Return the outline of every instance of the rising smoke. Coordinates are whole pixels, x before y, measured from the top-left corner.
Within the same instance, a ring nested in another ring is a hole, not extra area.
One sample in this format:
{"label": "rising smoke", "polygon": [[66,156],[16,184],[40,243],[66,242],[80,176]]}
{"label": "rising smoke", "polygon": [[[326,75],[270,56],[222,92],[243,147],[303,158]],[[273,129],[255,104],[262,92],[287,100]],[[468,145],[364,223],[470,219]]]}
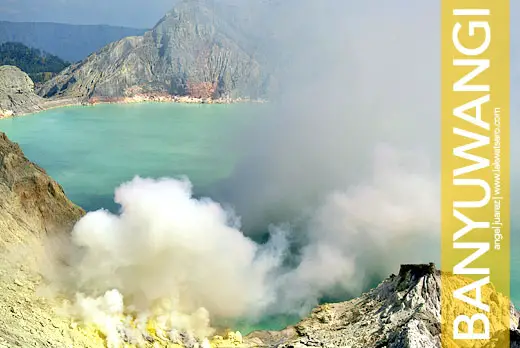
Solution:
{"label": "rising smoke", "polygon": [[[288,239],[299,244],[298,255],[303,265],[306,259],[302,254],[326,255],[332,259],[320,268],[316,262],[307,263],[305,273],[314,268],[325,280],[318,278],[308,281],[327,285],[313,284],[311,288],[322,287],[311,298],[337,287],[340,278],[339,293],[346,293],[345,283],[354,293],[369,285],[372,279],[380,279],[396,268],[400,262],[436,261],[438,253],[437,237],[439,230],[438,164],[439,130],[439,76],[437,27],[438,9],[436,4],[419,4],[404,0],[390,3],[374,0],[357,4],[335,1],[300,1],[297,8],[289,1],[284,3],[283,19],[270,18],[282,38],[274,51],[284,52],[280,92],[271,98],[279,102],[270,104],[239,142],[247,155],[232,176],[211,195],[222,202],[230,202],[242,220],[244,230],[255,237],[265,232],[266,223],[291,223],[294,227]],[[351,267],[352,278],[338,269]],[[333,262],[332,254],[343,256]],[[340,262],[347,259],[358,262]]]}
{"label": "rising smoke", "polygon": [[193,198],[191,184],[186,180],[137,178],[116,189],[115,200],[122,207],[119,215],[103,211],[89,213],[75,227],[67,247],[60,245],[65,264],[54,265],[46,274],[55,291],[74,299],[70,312],[106,327],[107,336],[116,336],[110,313],[129,314],[143,318],[159,318],[163,327],[189,331],[200,338],[212,335],[211,323],[218,319],[247,318],[254,320],[266,315],[289,313],[303,314],[325,297],[346,298],[364,289],[374,278],[387,276],[402,262],[426,262],[436,259],[439,222],[437,161],[438,127],[437,5],[407,0],[393,1],[289,1],[258,4],[234,3],[235,9],[269,15],[252,21],[258,33],[277,33],[263,43],[263,52],[272,63],[280,82],[270,104],[265,107],[250,131],[239,137],[234,145],[245,150],[244,159],[230,178],[212,188],[212,198]]}
{"label": "rising smoke", "polygon": [[61,243],[57,248],[68,263],[47,270],[47,277],[57,293],[70,292],[67,297],[76,299],[76,305],[71,312],[102,325],[109,333],[115,329],[113,314],[123,314],[122,299],[127,311],[144,318],[158,318],[165,331],[174,328],[191,332],[199,338],[208,337],[211,333],[209,312],[214,318],[227,319],[261,314],[261,310],[276,301],[270,278],[280,266],[286,249],[284,236],[275,231],[270,242],[259,246],[242,233],[233,212],[226,211],[218,204],[208,199],[197,200],[192,197],[191,184],[187,181],[168,179],[153,180],[138,178],[122,185],[116,190],[115,200],[121,207],[120,215],[115,215],[105,210],[89,213],[77,223],[72,232],[71,244]]}

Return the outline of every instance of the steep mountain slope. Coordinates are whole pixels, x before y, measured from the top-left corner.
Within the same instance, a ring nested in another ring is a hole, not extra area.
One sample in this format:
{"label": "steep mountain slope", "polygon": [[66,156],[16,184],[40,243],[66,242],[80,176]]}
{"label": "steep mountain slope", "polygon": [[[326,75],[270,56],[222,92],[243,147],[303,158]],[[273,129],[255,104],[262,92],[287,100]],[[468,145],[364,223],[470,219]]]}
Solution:
{"label": "steep mountain slope", "polygon": [[142,36],[126,38],[108,45],[82,62],[71,66],[44,86],[38,93],[42,96],[49,97],[53,96],[100,97],[114,98],[144,93],[165,93],[206,98],[211,97],[237,96],[256,98],[264,94],[269,83],[269,77],[255,58],[255,52],[244,43],[250,41],[235,26],[234,16],[222,14],[212,0],[186,0],[180,2],[148,32]]}
{"label": "steep mountain slope", "polygon": [[35,268],[37,246],[44,236],[60,234],[83,215],[83,211],[68,200],[61,187],[46,174],[44,170],[29,161],[23,154],[19,146],[8,139],[5,134],[0,132],[0,347],[64,347],[68,346],[83,347],[91,346],[89,342],[103,344],[99,337],[88,337],[78,331],[69,329],[70,321],[57,316],[49,305],[35,294],[40,281]]}
{"label": "steep mountain slope", "polygon": [[63,59],[73,62],[79,61],[85,58],[90,54],[98,50],[109,43],[128,36],[142,35],[145,31],[144,29],[129,28],[104,25],[77,25],[54,23],[41,23],[0,21],[0,43],[7,42],[19,42],[31,47],[37,48],[58,56]]}
{"label": "steep mountain slope", "polygon": [[22,242],[32,236],[38,236],[43,234],[56,233],[63,229],[68,230],[77,219],[83,215],[83,210],[69,201],[60,185],[50,178],[43,169],[32,163],[24,156],[19,146],[9,141],[4,133],[0,133],[0,247],[16,242]]}

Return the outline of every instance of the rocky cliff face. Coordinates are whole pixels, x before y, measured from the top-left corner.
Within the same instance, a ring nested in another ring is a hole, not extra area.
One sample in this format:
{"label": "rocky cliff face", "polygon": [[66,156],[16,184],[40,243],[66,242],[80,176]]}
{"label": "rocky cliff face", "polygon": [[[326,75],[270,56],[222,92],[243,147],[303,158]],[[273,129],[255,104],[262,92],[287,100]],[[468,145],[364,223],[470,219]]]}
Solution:
{"label": "rocky cliff face", "polygon": [[84,212],[78,207],[68,200],[61,186],[49,177],[44,170],[28,160],[24,155],[19,146],[8,139],[5,134],[0,132],[0,247],[16,242],[23,242],[27,237],[59,232],[64,229],[68,231]]}
{"label": "rocky cliff face", "polygon": [[232,17],[223,15],[215,9],[215,3],[210,0],[185,0],[177,4],[175,8],[159,21],[153,29],[142,36],[128,37],[108,45],[82,62],[71,66],[41,88],[38,93],[43,97],[60,96],[113,98],[151,93],[166,93],[176,95],[189,95],[194,97],[215,98],[228,96],[257,98],[264,94],[269,78],[255,58],[249,47],[242,43],[247,42],[235,27]]}
{"label": "rocky cliff face", "polygon": [[0,66],[0,118],[38,111],[42,109],[43,99],[35,94],[33,82],[28,75],[15,66],[4,65],[6,66]]}
{"label": "rocky cliff face", "polygon": [[[310,316],[294,326],[280,332],[255,332],[245,338],[248,342],[262,346],[284,348],[325,347],[335,348],[340,347],[387,348],[410,348],[441,347],[440,336],[440,289],[441,273],[432,265],[402,265],[398,275],[391,276],[374,289],[351,301],[320,306],[313,311]],[[520,347],[518,324],[519,313],[511,306],[511,347]],[[499,340],[485,347],[505,347]]]}
{"label": "rocky cliff face", "polygon": [[[0,132],[0,347],[62,347],[71,346],[86,347],[89,341],[96,342],[96,338],[89,338],[82,334],[69,329],[67,320],[58,317],[47,303],[37,296],[36,292],[40,279],[34,267],[36,250],[32,248],[38,245],[43,236],[62,233],[81,217],[84,211],[68,200],[60,186],[46,174],[44,170],[29,161],[24,155],[18,145],[9,141],[5,134]],[[97,342],[101,345],[102,341],[98,338]]]}

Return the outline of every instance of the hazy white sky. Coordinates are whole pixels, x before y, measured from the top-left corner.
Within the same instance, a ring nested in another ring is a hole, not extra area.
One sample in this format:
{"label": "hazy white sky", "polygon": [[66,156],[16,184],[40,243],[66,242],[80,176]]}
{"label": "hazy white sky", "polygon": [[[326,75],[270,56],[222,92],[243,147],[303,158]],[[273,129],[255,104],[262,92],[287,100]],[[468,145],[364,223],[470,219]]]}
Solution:
{"label": "hazy white sky", "polygon": [[[0,0],[0,20],[25,21],[44,21],[79,24],[107,24],[143,28],[151,28],[173,5],[175,0],[91,0],[87,1],[83,0]],[[512,26],[517,27],[515,19],[520,17],[520,2],[511,0]],[[353,6],[357,6],[355,1],[351,1]],[[411,2],[417,5],[416,1],[410,0]],[[337,0],[343,2],[349,0]],[[251,0],[242,0],[246,2]]]}
{"label": "hazy white sky", "polygon": [[83,0],[0,0],[0,20],[23,21],[36,21],[53,22],[77,24],[106,24],[142,28],[150,28],[173,6],[174,0],[151,0],[147,1],[139,0],[91,0],[87,1]]}

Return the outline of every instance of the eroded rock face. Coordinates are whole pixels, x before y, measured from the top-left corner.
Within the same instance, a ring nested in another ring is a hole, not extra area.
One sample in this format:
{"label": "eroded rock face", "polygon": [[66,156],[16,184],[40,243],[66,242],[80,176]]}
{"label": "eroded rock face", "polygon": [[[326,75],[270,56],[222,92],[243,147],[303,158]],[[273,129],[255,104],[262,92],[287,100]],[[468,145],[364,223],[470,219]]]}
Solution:
{"label": "eroded rock face", "polygon": [[25,157],[19,146],[8,139],[5,134],[0,132],[0,347],[89,347],[102,346],[102,340],[96,337],[88,337],[82,333],[69,327],[71,320],[57,315],[51,306],[36,293],[42,281],[38,271],[42,265],[38,256],[38,246],[49,236],[69,233],[72,226],[85,212],[67,199],[60,185],[50,178],[43,169],[32,163]]}
{"label": "eroded rock face", "polygon": [[[440,283],[441,275],[432,263],[427,265],[402,265],[398,276],[392,275],[374,289],[350,301],[319,306],[305,319],[298,324],[281,332],[256,332],[246,337],[247,342],[282,348],[324,347],[409,348],[441,347],[440,336]],[[511,331],[503,334],[511,334],[512,347],[519,347],[518,312],[512,307],[512,323]],[[487,347],[500,347],[499,342]]]}
{"label": "eroded rock face", "polygon": [[7,117],[38,111],[42,109],[43,99],[35,94],[34,89],[34,84],[28,75],[15,66],[4,65],[6,66],[0,66],[0,118]]}
{"label": "eroded rock face", "polygon": [[26,158],[18,145],[10,141],[5,134],[0,132],[0,246],[17,241],[24,241],[25,237],[54,233],[65,230],[70,230],[72,226],[84,213],[82,209],[72,203],[66,196],[61,186],[49,177],[45,171]]}
{"label": "eroded rock face", "polygon": [[254,57],[254,52],[248,52],[241,43],[237,29],[233,27],[232,17],[224,15],[215,10],[213,2],[205,0],[179,2],[174,9],[164,16],[153,29],[142,36],[128,37],[108,45],[82,62],[69,67],[39,90],[39,94],[44,97],[61,96],[90,98],[95,97],[115,98],[139,94],[166,93],[173,95],[187,95],[204,98],[239,97],[259,98],[265,93],[264,87],[268,78]]}

